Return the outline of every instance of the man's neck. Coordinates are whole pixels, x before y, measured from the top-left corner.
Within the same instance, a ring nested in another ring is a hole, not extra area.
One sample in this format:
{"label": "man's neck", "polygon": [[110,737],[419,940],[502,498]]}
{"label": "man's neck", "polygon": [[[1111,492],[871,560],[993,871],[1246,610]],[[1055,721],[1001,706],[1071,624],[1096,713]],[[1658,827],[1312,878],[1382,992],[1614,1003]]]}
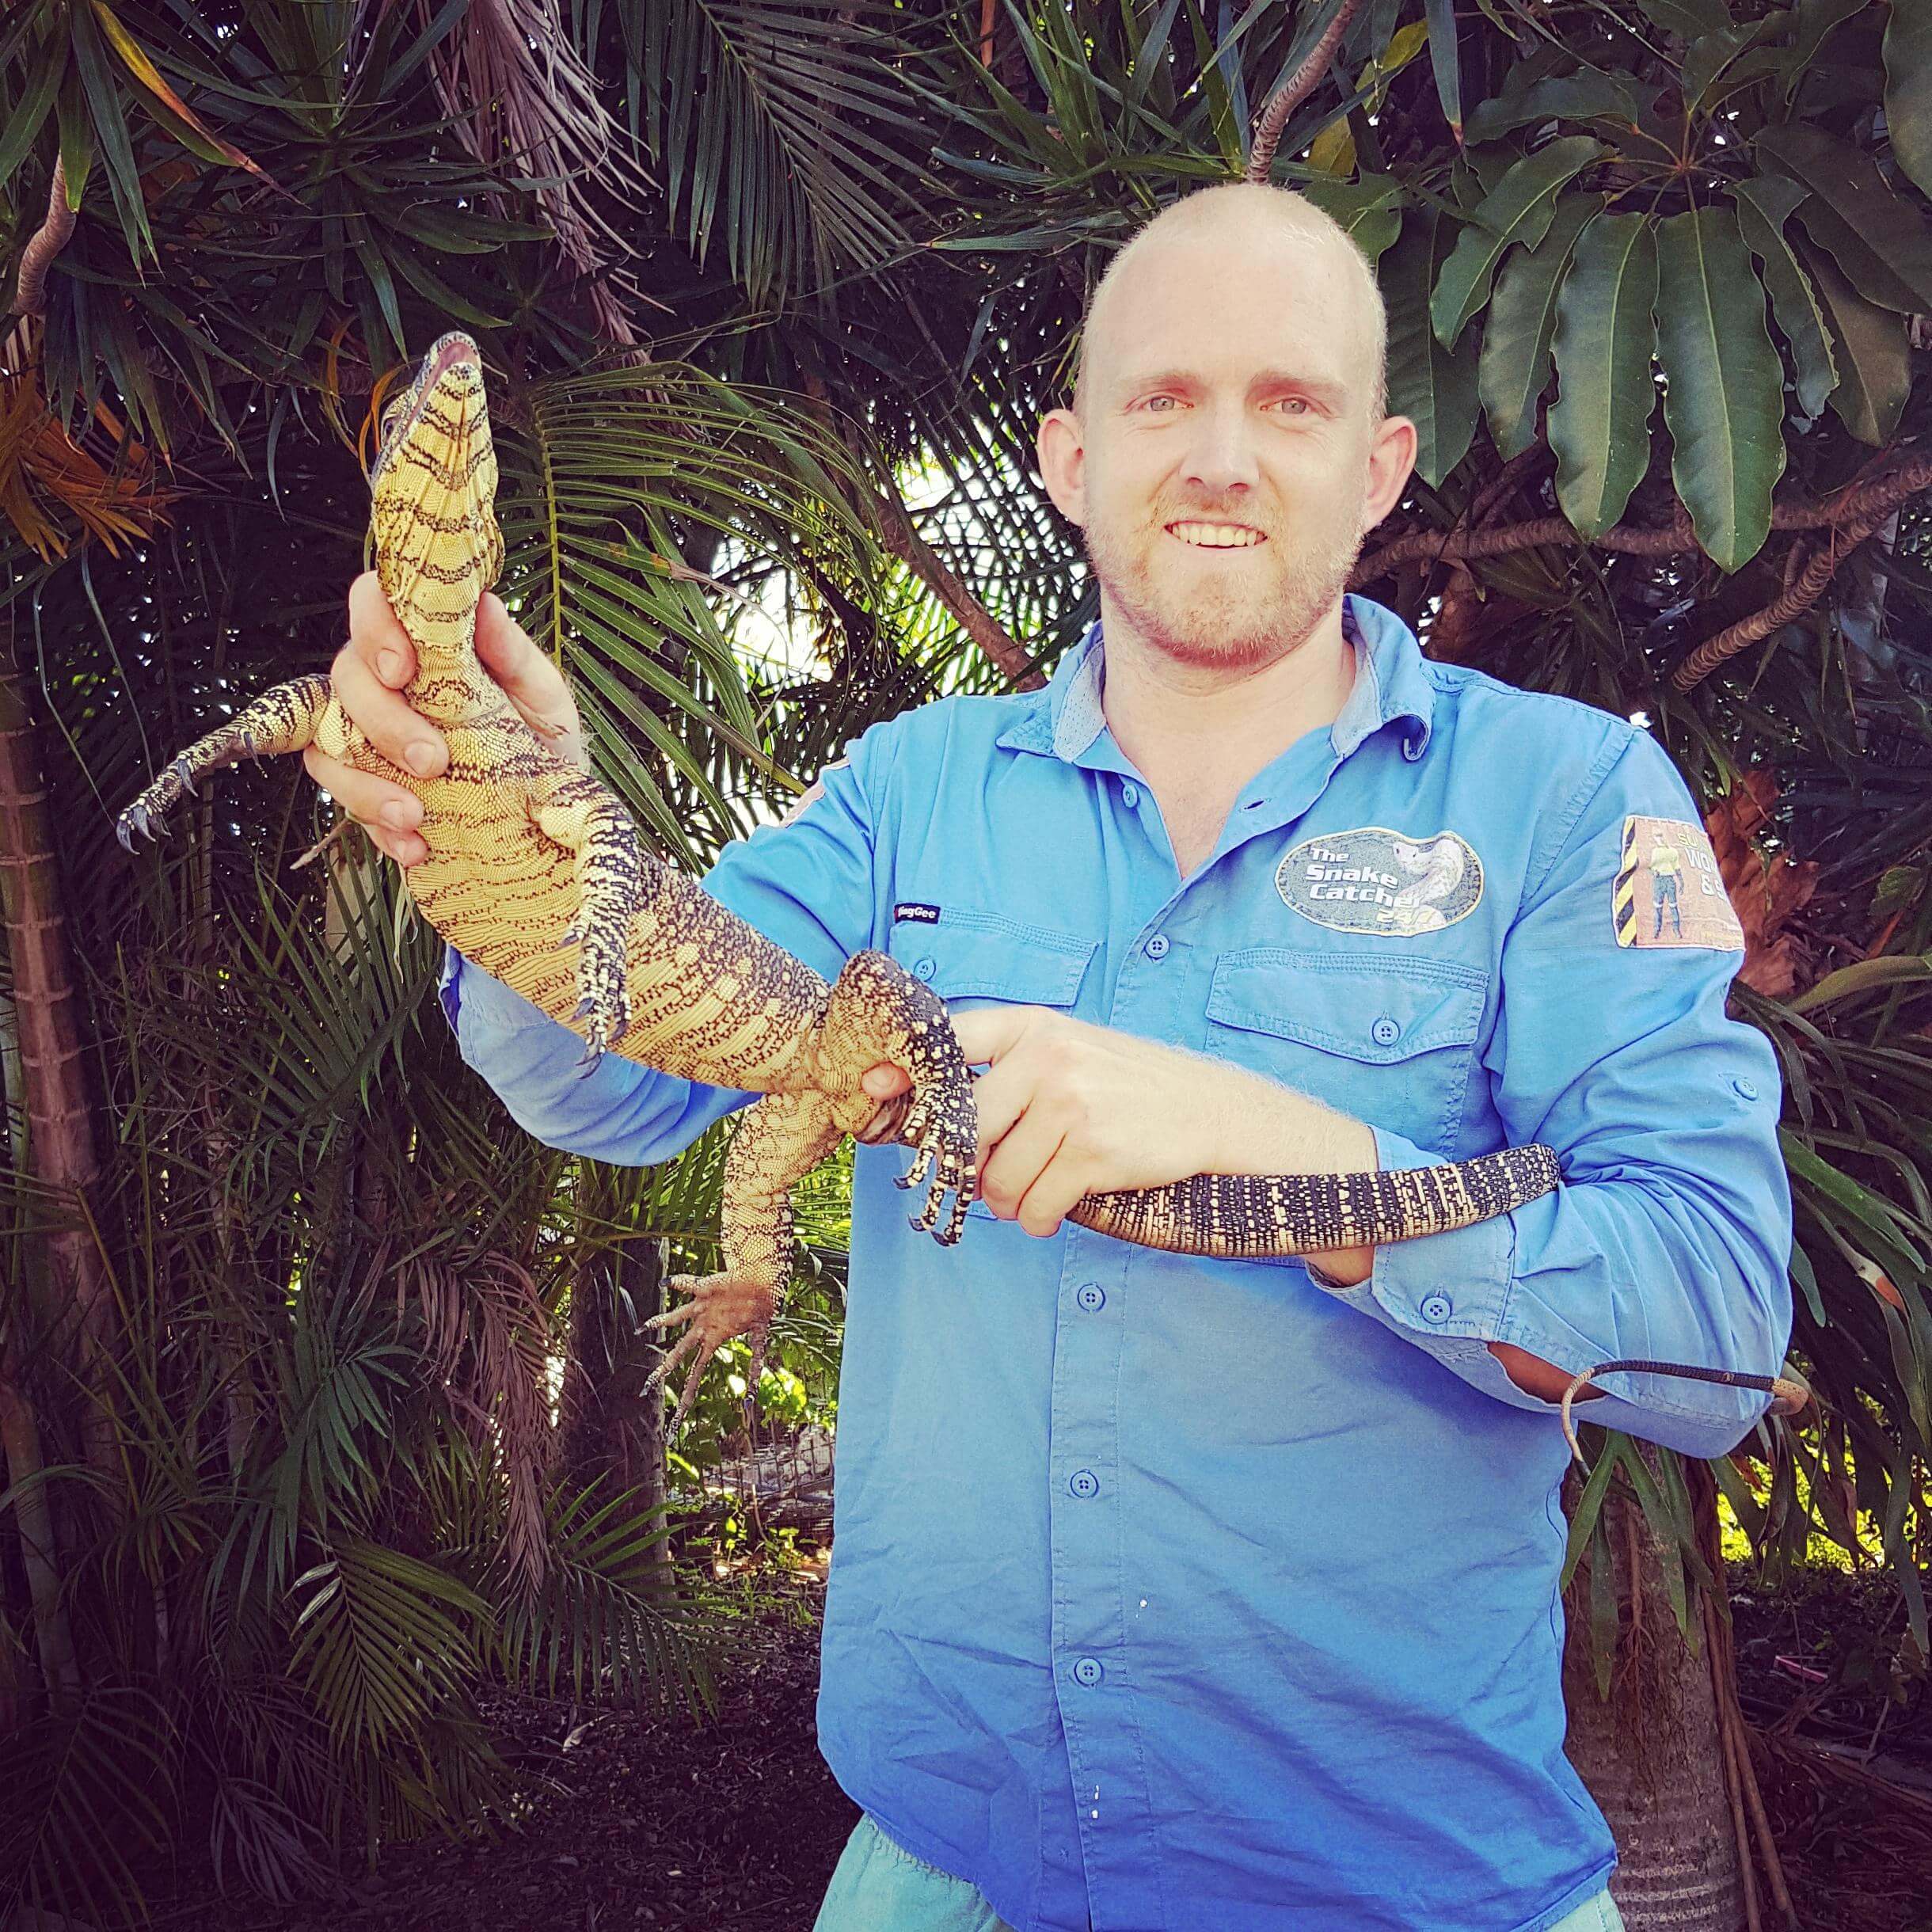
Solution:
{"label": "man's neck", "polygon": [[1333,724],[1353,685],[1356,654],[1344,636],[1339,604],[1300,646],[1265,665],[1224,667],[1180,664],[1136,635],[1133,626],[1107,611],[1103,599],[1105,649],[1104,713],[1116,742],[1152,786],[1161,804],[1181,872],[1186,876],[1204,860],[1236,798],[1257,774],[1307,732]]}

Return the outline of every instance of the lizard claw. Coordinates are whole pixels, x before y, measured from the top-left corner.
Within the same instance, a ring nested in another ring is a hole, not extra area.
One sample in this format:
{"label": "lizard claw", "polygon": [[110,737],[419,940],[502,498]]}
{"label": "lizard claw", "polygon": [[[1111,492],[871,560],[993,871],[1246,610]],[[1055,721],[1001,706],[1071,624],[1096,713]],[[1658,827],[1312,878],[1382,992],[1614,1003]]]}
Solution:
{"label": "lizard claw", "polygon": [[177,756],[169,768],[184,789],[191,795],[197,795],[189,763],[186,753]]}
{"label": "lizard claw", "polygon": [[[645,1321],[641,1325],[654,1331],[681,1325],[684,1330],[645,1382],[645,1393],[667,1385],[672,1371],[684,1360],[691,1360],[665,1439],[673,1439],[693,1406],[705,1368],[724,1344],[743,1333],[753,1341],[755,1364],[762,1368],[774,1303],[774,1295],[763,1284],[724,1272],[701,1277],[674,1276],[666,1284],[667,1288],[687,1293],[690,1299]],[[749,1390],[755,1390],[755,1379],[747,1385]]]}

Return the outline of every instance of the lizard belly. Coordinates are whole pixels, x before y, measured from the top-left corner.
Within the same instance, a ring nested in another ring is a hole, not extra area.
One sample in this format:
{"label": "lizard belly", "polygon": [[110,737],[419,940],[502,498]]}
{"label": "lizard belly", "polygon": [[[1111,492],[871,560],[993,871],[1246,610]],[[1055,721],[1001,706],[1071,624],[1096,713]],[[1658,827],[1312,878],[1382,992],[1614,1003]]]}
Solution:
{"label": "lizard belly", "polygon": [[[625,956],[631,1022],[614,1049],[626,1057],[678,1077],[755,1091],[776,1091],[797,1083],[811,1059],[801,1054],[822,1022],[828,989],[822,979],[679,874],[652,864],[648,898],[631,920]],[[460,797],[468,788],[431,782],[420,786],[432,854],[405,875],[413,898],[428,922],[457,950],[560,1022],[579,1031],[578,945],[565,937],[577,922],[580,902],[575,858],[521,815],[510,821],[494,796]]]}

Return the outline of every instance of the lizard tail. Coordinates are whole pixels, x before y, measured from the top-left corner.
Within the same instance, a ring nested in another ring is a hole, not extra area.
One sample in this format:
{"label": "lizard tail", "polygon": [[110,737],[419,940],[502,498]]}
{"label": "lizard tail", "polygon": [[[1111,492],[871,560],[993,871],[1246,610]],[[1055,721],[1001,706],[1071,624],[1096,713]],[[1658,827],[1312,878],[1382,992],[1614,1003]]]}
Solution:
{"label": "lizard tail", "polygon": [[1627,1371],[1699,1380],[1720,1386],[1748,1388],[1771,1394],[1774,1398],[1767,1413],[1783,1417],[1800,1413],[1812,1398],[1809,1387],[1801,1379],[1789,1372],[1776,1376],[1639,1359],[1626,1359],[1603,1363],[1576,1375],[1569,1383],[1561,1401],[1560,1414],[1565,1435],[1576,1461],[1587,1466],[1572,1421],[1572,1406],[1577,1393],[1599,1376],[1609,1373]]}
{"label": "lizard tail", "polygon": [[1401,1241],[1461,1228],[1511,1211],[1552,1190],[1561,1179],[1556,1157],[1548,1147],[1535,1143],[1432,1167],[1352,1173],[1261,1176],[1211,1174],[1151,1188],[1093,1194],[1080,1202],[1068,1217],[1079,1225],[1136,1244],[1169,1251],[1242,1258],[1276,1258]]}

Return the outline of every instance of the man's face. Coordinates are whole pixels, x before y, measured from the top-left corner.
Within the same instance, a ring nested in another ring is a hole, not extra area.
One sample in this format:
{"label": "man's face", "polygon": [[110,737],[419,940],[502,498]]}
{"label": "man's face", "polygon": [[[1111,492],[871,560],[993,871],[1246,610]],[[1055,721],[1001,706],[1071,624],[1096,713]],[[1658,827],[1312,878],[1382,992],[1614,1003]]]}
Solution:
{"label": "man's face", "polygon": [[1042,462],[1059,506],[1082,526],[1091,563],[1107,599],[1150,648],[1183,665],[1233,667],[1270,663],[1304,642],[1340,599],[1365,531],[1386,509],[1374,456],[1384,426],[1370,424],[1372,333],[1364,295],[1331,239],[1283,231],[1280,223],[1241,222],[1157,238],[1120,269],[1092,318],[1079,420],[1062,411],[1042,431]]}

